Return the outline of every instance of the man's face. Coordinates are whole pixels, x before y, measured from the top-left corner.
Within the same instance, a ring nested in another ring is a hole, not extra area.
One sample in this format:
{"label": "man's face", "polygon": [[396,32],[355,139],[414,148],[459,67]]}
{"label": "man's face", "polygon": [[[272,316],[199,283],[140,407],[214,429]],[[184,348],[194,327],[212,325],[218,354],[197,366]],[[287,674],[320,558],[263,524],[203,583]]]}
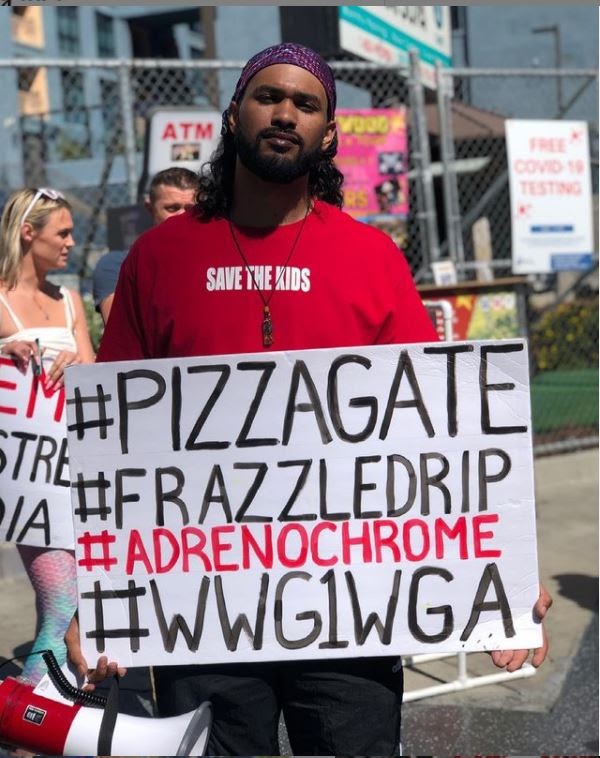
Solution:
{"label": "man's face", "polygon": [[335,121],[327,121],[327,100],[325,91],[319,80],[303,68],[288,64],[275,64],[259,71],[250,81],[240,103],[231,103],[229,123],[240,162],[250,171],[265,181],[280,183],[288,183],[307,173],[333,139],[335,132]]}
{"label": "man's face", "polygon": [[154,189],[155,199],[146,201],[146,206],[152,216],[154,224],[157,225],[171,216],[180,214],[194,206],[195,202],[195,189],[180,189],[176,187],[167,185],[159,185]]}

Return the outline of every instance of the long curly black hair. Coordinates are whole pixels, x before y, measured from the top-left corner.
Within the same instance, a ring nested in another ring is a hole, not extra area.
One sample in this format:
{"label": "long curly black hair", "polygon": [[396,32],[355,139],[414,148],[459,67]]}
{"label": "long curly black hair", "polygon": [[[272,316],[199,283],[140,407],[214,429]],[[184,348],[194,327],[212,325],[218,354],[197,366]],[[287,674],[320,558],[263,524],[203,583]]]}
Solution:
{"label": "long curly black hair", "polygon": [[[234,174],[237,155],[233,136],[224,117],[224,124],[221,141],[210,161],[203,165],[199,181],[195,211],[202,220],[228,217],[232,207]],[[320,158],[309,171],[308,182],[310,198],[319,199],[341,209],[343,202],[342,186],[344,179],[343,175],[336,167],[333,161],[338,146],[336,133],[330,146],[322,152]]]}

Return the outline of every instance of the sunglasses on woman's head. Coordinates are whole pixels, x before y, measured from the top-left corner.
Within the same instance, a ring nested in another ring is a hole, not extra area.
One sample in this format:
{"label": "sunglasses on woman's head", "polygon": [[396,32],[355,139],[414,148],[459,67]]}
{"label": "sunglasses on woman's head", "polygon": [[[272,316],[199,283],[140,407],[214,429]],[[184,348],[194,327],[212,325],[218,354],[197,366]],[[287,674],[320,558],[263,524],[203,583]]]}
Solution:
{"label": "sunglasses on woman's head", "polygon": [[51,200],[65,199],[63,194],[51,188],[38,188],[22,216],[20,226],[24,223],[32,209],[40,198],[43,196]]}

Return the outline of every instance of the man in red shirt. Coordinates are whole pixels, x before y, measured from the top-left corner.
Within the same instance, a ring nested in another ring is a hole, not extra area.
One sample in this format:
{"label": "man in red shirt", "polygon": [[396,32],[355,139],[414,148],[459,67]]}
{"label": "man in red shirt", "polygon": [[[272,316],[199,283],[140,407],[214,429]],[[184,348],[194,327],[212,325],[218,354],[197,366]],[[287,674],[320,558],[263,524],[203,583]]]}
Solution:
{"label": "man in red shirt", "polygon": [[[342,213],[342,176],[333,163],[337,143],[334,117],[336,96],[333,74],[323,59],[311,50],[295,44],[281,44],[258,53],[245,66],[224,119],[222,144],[201,184],[196,209],[169,220],[142,235],[124,262],[110,318],[97,359],[106,361],[433,341],[438,338],[415,288],[404,256],[386,235]],[[208,747],[209,755],[276,754],[278,717],[283,709],[294,754],[396,754],[399,743],[402,672],[395,657],[188,666],[156,667],[155,678],[159,715],[173,715],[193,709],[206,699],[213,703],[214,723]],[[495,662],[512,670],[525,662],[529,651],[497,652]],[[79,650],[75,623],[67,636],[72,660],[83,673],[88,668]],[[88,678],[94,683],[117,669],[103,657]],[[541,617],[551,601],[545,595],[536,608]],[[542,663],[547,645],[534,653],[534,664]]]}

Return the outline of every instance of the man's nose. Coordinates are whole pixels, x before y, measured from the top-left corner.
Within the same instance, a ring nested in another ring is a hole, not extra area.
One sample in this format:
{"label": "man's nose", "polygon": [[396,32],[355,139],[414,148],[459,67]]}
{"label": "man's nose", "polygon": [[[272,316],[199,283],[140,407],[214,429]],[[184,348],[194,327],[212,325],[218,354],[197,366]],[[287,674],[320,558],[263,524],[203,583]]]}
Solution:
{"label": "man's nose", "polygon": [[297,119],[296,109],[293,103],[288,99],[282,99],[276,106],[273,111],[271,120],[274,125],[289,127],[296,125]]}

